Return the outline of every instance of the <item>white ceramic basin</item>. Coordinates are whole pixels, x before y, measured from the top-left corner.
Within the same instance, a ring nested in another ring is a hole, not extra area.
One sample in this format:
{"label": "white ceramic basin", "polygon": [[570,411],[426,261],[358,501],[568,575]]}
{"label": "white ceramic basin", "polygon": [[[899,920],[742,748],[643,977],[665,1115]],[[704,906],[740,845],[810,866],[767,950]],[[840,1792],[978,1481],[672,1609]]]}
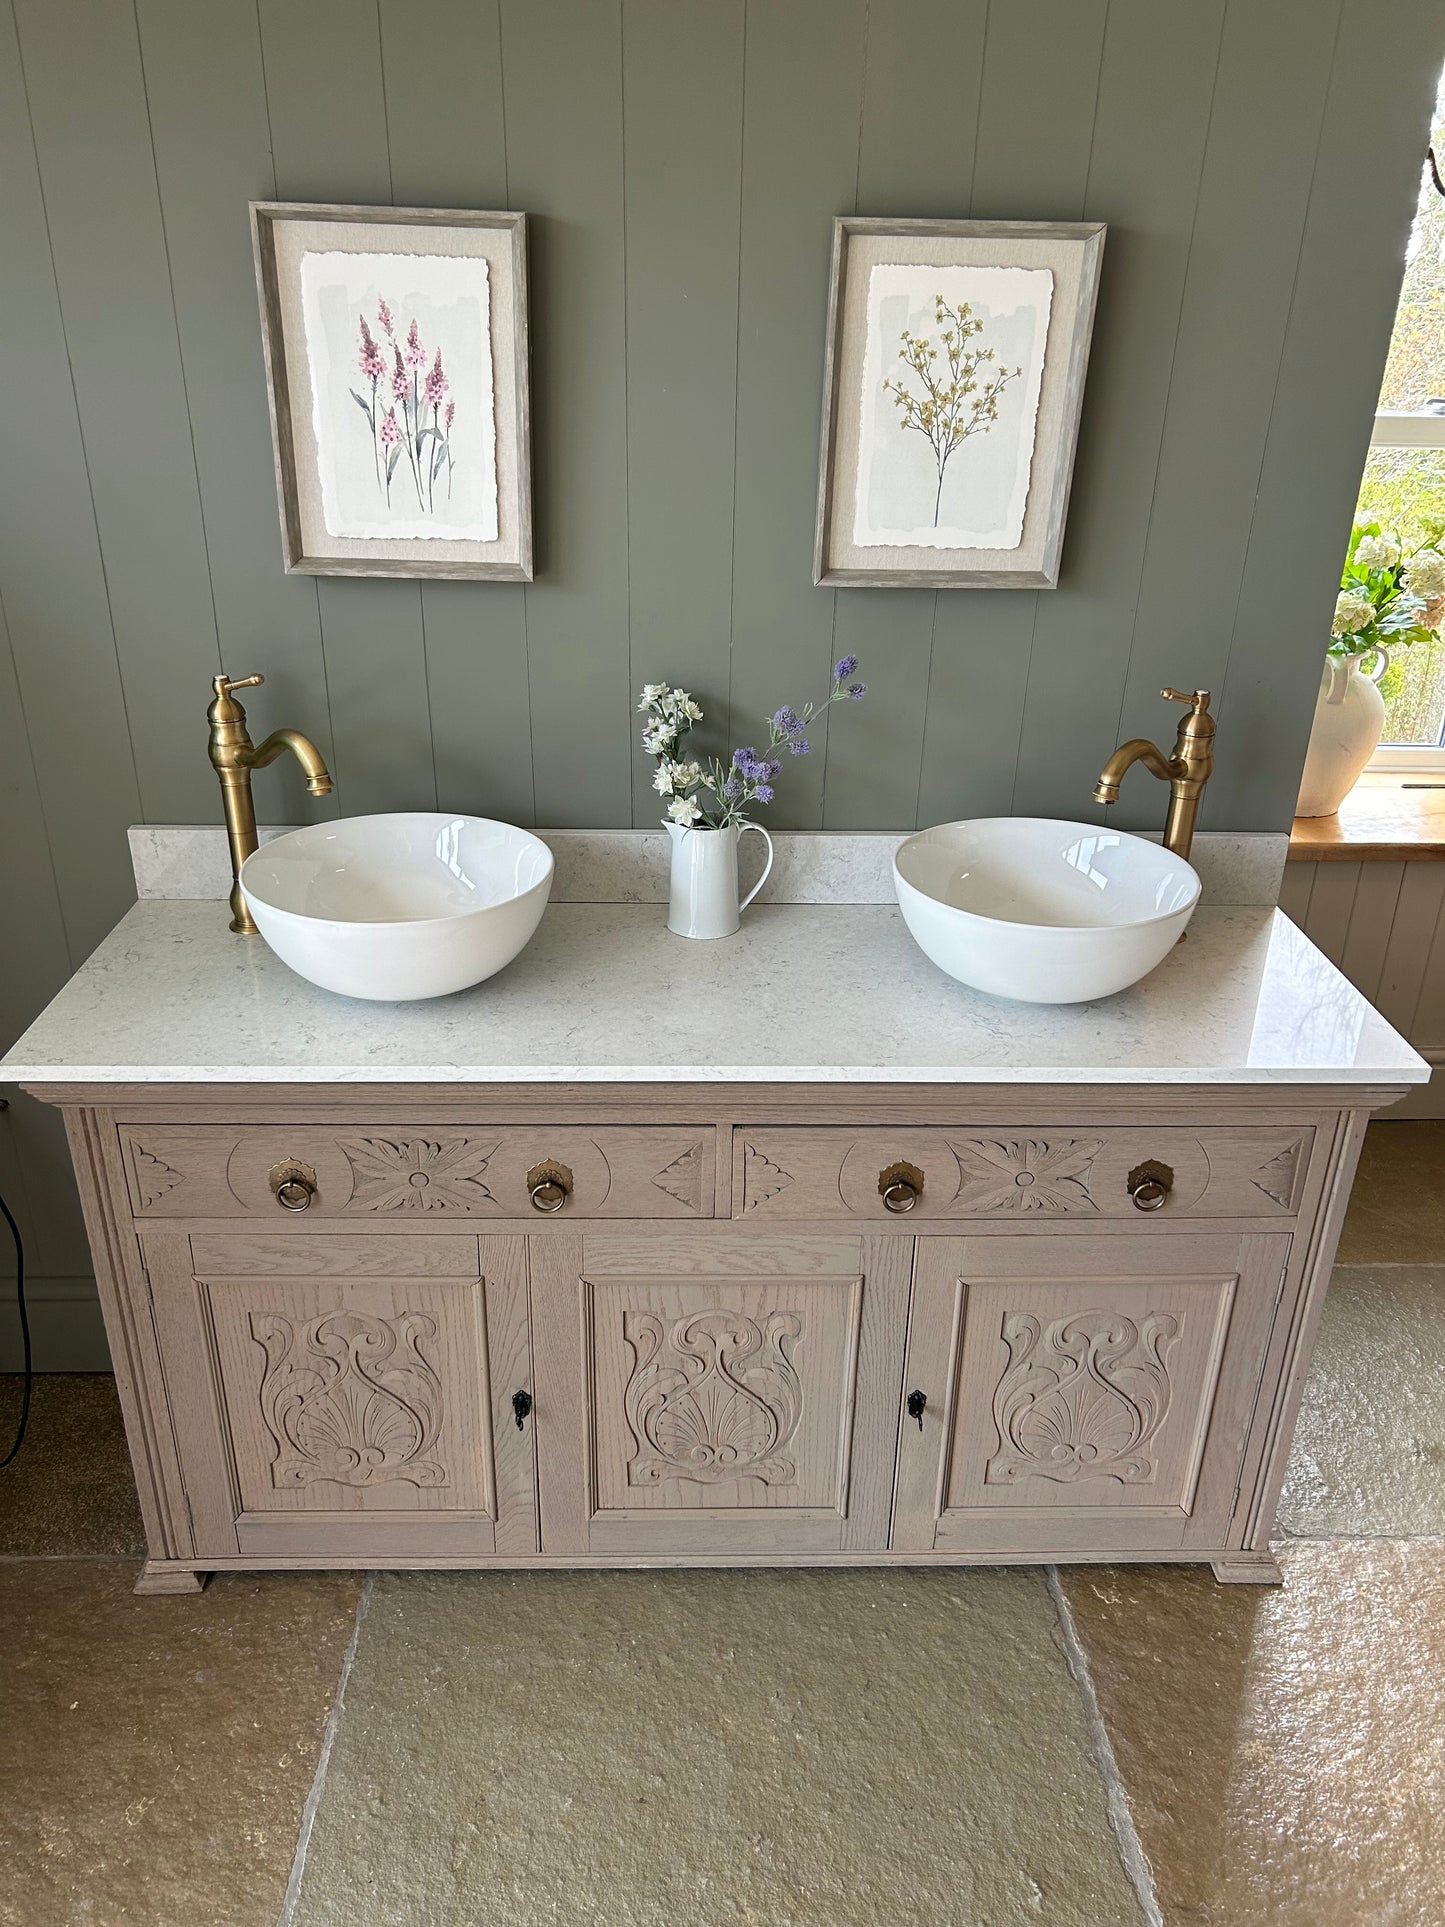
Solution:
{"label": "white ceramic basin", "polygon": [[1138,981],[1164,959],[1182,934],[1199,899],[1200,879],[1190,864],[1151,841],[1094,825],[1038,818],[992,818],[938,825],[906,839],[894,857],[895,888],[906,925],[924,953],[945,972],[976,989],[1021,1001],[1060,1004],[1103,998]]}
{"label": "white ceramic basin", "polygon": [[405,813],[349,818],[292,831],[259,848],[241,865],[240,886],[259,930],[275,953],[297,973],[324,988],[357,998],[396,1001],[442,996],[474,985],[504,968],[530,941],[548,901],[553,873],[553,855],[539,837],[494,820],[435,813]]}

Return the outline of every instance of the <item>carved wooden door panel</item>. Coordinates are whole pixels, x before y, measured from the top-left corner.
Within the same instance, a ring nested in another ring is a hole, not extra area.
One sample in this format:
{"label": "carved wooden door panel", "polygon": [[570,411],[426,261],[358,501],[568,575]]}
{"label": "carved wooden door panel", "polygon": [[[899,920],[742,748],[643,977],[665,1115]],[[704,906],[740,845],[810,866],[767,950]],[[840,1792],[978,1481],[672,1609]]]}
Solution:
{"label": "carved wooden door panel", "polygon": [[912,1246],[907,1238],[764,1235],[720,1226],[715,1230],[548,1233],[531,1239],[543,1547],[547,1553],[720,1557],[809,1553],[886,1547]]}
{"label": "carved wooden door panel", "polygon": [[1102,1236],[1046,1233],[920,1241],[904,1389],[927,1398],[920,1421],[902,1427],[893,1545],[912,1550],[1121,1553],[1228,1543],[1243,1448],[1285,1274],[1288,1234],[1142,1234]]}
{"label": "carved wooden door panel", "polygon": [[291,1556],[308,1565],[322,1559],[397,1559],[533,1552],[537,1544],[532,1426],[516,1427],[511,1394],[531,1387],[524,1239],[467,1235],[205,1235],[146,1231],[141,1235],[168,1398],[181,1443],[197,1556]]}

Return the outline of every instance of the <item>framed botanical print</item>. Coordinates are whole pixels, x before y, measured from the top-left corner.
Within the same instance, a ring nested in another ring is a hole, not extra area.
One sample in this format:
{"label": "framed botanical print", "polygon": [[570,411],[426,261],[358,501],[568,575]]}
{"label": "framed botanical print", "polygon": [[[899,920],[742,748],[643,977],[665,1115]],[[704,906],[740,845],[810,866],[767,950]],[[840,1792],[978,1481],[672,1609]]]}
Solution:
{"label": "framed botanical print", "polygon": [[533,573],[525,218],[524,214],[254,202],[251,212],[285,564],[288,573],[530,581]]}
{"label": "framed botanical print", "polygon": [[1057,583],[1105,231],[1102,223],[1025,223],[843,217],[834,222],[814,577],[819,585],[1052,588]]}

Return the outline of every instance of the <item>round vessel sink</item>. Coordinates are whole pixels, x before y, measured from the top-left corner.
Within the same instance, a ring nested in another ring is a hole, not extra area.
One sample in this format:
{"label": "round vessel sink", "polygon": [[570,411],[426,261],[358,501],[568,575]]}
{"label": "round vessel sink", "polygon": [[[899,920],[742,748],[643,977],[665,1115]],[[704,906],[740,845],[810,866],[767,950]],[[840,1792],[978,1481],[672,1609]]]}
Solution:
{"label": "round vessel sink", "polygon": [[1191,865],[1154,842],[1094,825],[1038,818],[992,818],[938,825],[906,839],[894,857],[895,888],[906,925],[923,952],[949,975],[978,990],[1022,1001],[1059,1004],[1103,998],[1138,981],[1163,960],[1181,936],[1200,897],[1200,879]]}
{"label": "round vessel sink", "polygon": [[447,995],[489,978],[520,953],[536,929],[551,893],[553,855],[539,837],[499,821],[437,813],[407,813],[357,817],[306,827],[281,836],[255,851],[241,866],[240,886],[255,922],[271,949],[298,974],[323,988],[358,998],[399,1001]]}

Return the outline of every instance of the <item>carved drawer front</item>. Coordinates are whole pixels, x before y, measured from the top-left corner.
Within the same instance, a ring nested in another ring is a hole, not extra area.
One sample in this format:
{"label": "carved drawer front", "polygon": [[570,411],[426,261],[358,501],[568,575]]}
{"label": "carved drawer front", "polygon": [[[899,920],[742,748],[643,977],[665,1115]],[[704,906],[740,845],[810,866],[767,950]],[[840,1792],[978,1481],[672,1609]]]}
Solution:
{"label": "carved drawer front", "polygon": [[909,1253],[895,1241],[766,1239],[598,1233],[533,1241],[532,1276],[538,1350],[558,1363],[551,1385],[539,1369],[539,1425],[545,1552],[712,1554],[817,1551],[886,1545],[888,1491],[896,1437],[897,1375],[906,1305]]}
{"label": "carved drawer front", "polygon": [[[1298,1210],[1313,1137],[1312,1128],[1210,1127],[1204,1129],[1064,1126],[1035,1129],[807,1129],[740,1126],[733,1137],[734,1216],[749,1221],[814,1219],[841,1216],[903,1221],[983,1219],[1031,1221],[1104,1218],[1285,1217]],[[1132,1190],[1152,1165],[1164,1169],[1162,1203],[1137,1203]]]}
{"label": "carved drawer front", "polygon": [[[435,1224],[445,1219],[710,1218],[715,1210],[715,1134],[711,1128],[521,1126],[375,1127],[259,1126],[235,1127],[148,1125],[120,1127],[133,1210],[139,1218],[261,1216],[278,1223],[334,1218]],[[544,1194],[542,1204],[562,1203],[553,1213],[532,1201],[539,1174],[554,1167],[562,1173],[559,1191]],[[276,1194],[289,1178],[291,1210]]]}
{"label": "carved drawer front", "polygon": [[213,1236],[147,1231],[142,1238],[168,1392],[181,1441],[198,1554],[295,1554],[303,1564],[351,1555],[380,1558],[534,1550],[536,1543],[531,1427],[516,1427],[511,1395],[531,1390],[524,1239],[449,1235],[434,1238]]}
{"label": "carved drawer front", "polygon": [[920,1242],[904,1391],[925,1394],[922,1423],[902,1428],[894,1545],[911,1549],[1121,1552],[1228,1543],[1240,1462],[1268,1340],[1282,1291],[1289,1235],[1175,1235],[948,1238]]}

